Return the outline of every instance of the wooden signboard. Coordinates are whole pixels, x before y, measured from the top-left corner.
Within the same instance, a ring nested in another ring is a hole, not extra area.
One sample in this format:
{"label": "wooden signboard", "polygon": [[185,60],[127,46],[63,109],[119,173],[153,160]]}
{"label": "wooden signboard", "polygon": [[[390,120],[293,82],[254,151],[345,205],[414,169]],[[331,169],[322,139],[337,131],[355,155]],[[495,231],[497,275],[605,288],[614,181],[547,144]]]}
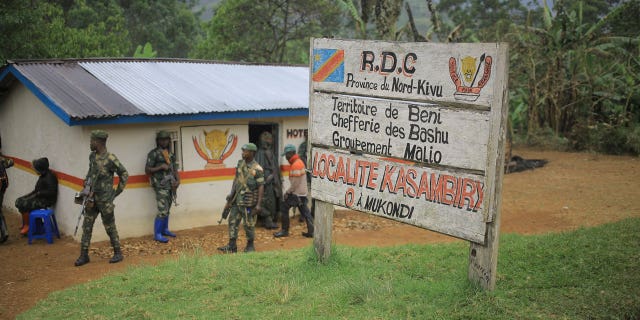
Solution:
{"label": "wooden signboard", "polygon": [[[311,146],[312,196],[320,201],[382,216],[471,241],[469,278],[490,289],[495,285],[504,145],[507,109],[506,105],[507,49],[504,44],[456,44],[404,43],[354,40],[312,39],[309,135]],[[327,258],[330,252],[332,206],[321,204],[316,212],[316,248],[321,257]]]}

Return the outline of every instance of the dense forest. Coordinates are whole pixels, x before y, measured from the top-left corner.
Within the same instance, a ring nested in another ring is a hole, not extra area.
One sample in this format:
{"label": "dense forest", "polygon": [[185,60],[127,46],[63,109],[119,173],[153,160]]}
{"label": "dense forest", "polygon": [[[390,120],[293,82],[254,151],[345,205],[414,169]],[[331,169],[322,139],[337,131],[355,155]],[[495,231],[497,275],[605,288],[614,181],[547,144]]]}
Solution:
{"label": "dense forest", "polygon": [[640,18],[640,0],[285,0],[1,0],[0,5],[0,28],[3,40],[0,44],[0,60],[55,58],[116,57],[161,57],[292,64],[308,64],[309,37],[328,37],[422,42],[507,42],[510,47],[509,111],[510,131],[515,141],[554,148],[600,152],[640,154]]}

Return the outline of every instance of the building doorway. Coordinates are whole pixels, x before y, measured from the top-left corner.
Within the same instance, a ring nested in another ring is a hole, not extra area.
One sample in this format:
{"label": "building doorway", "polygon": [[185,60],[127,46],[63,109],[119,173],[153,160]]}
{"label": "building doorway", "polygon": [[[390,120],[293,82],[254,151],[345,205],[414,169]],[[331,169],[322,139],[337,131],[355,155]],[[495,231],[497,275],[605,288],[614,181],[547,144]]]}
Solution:
{"label": "building doorway", "polygon": [[266,131],[271,133],[273,137],[273,152],[276,156],[278,154],[277,150],[279,150],[279,143],[278,124],[274,123],[249,123],[249,142],[256,144],[256,146],[260,147],[260,135]]}

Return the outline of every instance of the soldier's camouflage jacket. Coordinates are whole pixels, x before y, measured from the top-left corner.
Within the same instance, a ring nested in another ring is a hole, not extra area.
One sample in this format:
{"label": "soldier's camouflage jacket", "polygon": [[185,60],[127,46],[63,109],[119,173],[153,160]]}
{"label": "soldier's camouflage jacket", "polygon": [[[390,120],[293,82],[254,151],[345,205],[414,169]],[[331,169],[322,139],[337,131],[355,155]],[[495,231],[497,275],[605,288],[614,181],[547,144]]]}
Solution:
{"label": "soldier's camouflage jacket", "polygon": [[239,160],[236,169],[236,174],[233,186],[235,189],[235,199],[234,204],[239,206],[248,207],[254,207],[257,203],[258,193],[258,189],[265,181],[263,168],[254,160],[248,163],[243,160]]}
{"label": "soldier's camouflage jacket", "polygon": [[[167,163],[165,159],[163,155],[162,148],[158,147],[149,152],[147,156],[146,167],[156,167],[163,163],[166,163],[172,168],[174,173],[178,171],[175,154],[169,152],[169,157],[170,163]],[[166,175],[170,174],[170,170],[165,171],[159,170],[150,175],[150,182],[151,186],[155,189],[171,189],[171,183],[161,184]]]}
{"label": "soldier's camouflage jacket", "polygon": [[[128,178],[128,173],[126,169],[114,154],[106,151],[104,155],[99,155],[95,152],[91,152],[89,159],[89,169],[85,181],[90,178],[92,189],[94,193],[96,201],[111,201],[123,191],[126,185]],[[114,191],[113,186],[114,173],[118,175],[119,181],[117,188]]]}

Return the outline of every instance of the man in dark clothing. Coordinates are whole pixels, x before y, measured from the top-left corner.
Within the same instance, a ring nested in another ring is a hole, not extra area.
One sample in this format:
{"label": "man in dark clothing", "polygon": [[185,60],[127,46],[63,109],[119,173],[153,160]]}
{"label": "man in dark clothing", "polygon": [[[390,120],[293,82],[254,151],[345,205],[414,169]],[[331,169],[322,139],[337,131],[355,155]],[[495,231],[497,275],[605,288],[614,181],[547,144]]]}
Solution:
{"label": "man in dark clothing", "polygon": [[33,191],[26,195],[18,198],[15,202],[15,206],[22,215],[23,219],[23,227],[20,232],[23,235],[27,235],[29,228],[29,215],[32,210],[41,209],[53,206],[56,203],[58,194],[58,180],[54,173],[49,168],[49,163],[48,158],[45,157],[31,161],[34,169],[40,176],[36,183],[35,188]]}
{"label": "man in dark clothing", "polygon": [[266,131],[260,135],[260,141],[258,150],[255,156],[255,161],[263,168],[265,180],[264,187],[264,194],[262,204],[263,209],[259,216],[259,219],[265,229],[276,229],[279,227],[273,222],[278,220],[279,212],[279,205],[282,200],[282,179],[278,157],[274,154],[273,147],[273,136],[270,132]]}

